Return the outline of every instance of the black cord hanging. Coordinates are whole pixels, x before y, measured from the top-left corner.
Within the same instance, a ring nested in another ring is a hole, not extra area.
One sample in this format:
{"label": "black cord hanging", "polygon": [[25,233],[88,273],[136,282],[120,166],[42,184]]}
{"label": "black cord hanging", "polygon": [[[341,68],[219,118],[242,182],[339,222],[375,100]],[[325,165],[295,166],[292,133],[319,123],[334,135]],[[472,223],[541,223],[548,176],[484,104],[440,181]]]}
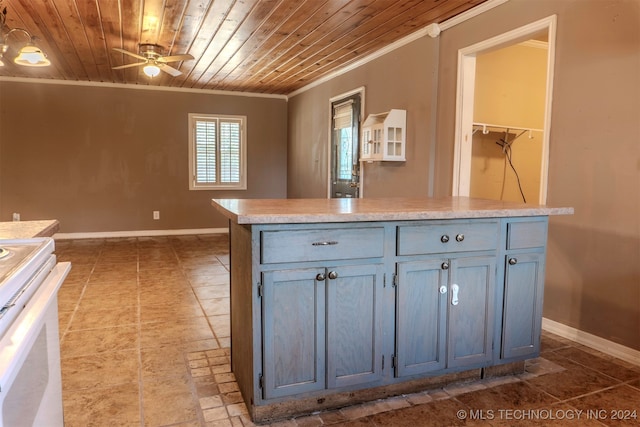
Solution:
{"label": "black cord hanging", "polygon": [[508,129],[505,133],[505,138],[502,138],[498,141],[496,141],[496,144],[502,147],[502,150],[508,162],[516,177],[520,193],[524,203],[526,203],[526,199],[522,188],[520,178],[514,165],[512,161],[512,150],[511,146],[516,139],[527,131],[521,133],[513,138],[509,143],[508,138]]}

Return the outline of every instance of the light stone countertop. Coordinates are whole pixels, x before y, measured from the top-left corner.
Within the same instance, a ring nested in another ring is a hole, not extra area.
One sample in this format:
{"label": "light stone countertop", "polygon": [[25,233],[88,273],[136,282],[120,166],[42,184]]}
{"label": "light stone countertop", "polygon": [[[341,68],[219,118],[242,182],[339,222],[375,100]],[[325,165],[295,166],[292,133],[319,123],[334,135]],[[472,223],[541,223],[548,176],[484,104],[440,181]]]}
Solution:
{"label": "light stone countertop", "polygon": [[447,197],[445,198],[375,198],[351,199],[347,198],[333,199],[213,199],[212,204],[217,210],[231,220],[239,224],[273,224],[386,221],[444,219],[483,218],[564,215],[571,215],[575,211],[571,207],[556,207],[461,197]]}
{"label": "light stone countertop", "polygon": [[59,222],[56,220],[37,220],[35,221],[30,221],[0,222],[0,239],[23,239],[37,237],[51,237],[59,230]]}

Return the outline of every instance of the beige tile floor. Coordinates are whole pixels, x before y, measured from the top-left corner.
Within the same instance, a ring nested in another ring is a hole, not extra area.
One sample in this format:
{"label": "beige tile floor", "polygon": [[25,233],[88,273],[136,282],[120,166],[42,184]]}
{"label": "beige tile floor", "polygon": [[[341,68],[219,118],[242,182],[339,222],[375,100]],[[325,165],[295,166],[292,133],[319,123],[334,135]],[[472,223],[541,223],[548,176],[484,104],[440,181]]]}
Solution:
{"label": "beige tile floor", "polygon": [[[72,271],[59,292],[60,326],[65,426],[185,426],[236,427],[252,425],[230,369],[228,243],[226,234],[193,236],[56,241],[58,259],[72,262]],[[541,357],[528,362],[524,374],[425,391],[274,423],[276,427],[351,426],[515,426],[566,426],[640,425],[640,368],[545,332]]]}

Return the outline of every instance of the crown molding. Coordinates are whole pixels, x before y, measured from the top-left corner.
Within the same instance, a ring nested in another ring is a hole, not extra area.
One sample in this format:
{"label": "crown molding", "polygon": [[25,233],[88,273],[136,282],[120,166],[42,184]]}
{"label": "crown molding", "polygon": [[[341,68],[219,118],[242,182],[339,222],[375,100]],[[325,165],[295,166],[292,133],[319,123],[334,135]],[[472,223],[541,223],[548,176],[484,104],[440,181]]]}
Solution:
{"label": "crown molding", "polygon": [[289,98],[297,95],[366,64],[378,58],[402,47],[414,41],[427,36],[435,38],[443,31],[470,19],[509,1],[510,0],[488,0],[475,7],[437,25],[439,29],[438,35],[433,36],[434,24],[430,24],[387,46],[365,57],[327,75],[307,85],[288,94]]}
{"label": "crown molding", "polygon": [[0,82],[4,81],[8,82],[23,83],[28,83],[77,86],[111,88],[141,90],[159,91],[189,93],[232,96],[237,96],[259,98],[267,98],[288,100],[287,95],[268,94],[248,92],[187,88],[167,87],[147,85],[139,85],[116,83],[95,82],[85,81],[75,81],[52,79],[21,78],[15,77],[4,77],[0,76]]}

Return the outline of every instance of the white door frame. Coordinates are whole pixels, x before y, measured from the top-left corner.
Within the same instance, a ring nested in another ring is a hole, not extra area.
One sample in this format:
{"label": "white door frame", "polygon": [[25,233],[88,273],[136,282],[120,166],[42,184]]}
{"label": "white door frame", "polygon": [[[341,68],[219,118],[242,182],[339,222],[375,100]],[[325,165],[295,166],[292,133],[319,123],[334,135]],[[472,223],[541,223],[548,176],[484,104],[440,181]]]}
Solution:
{"label": "white door frame", "polygon": [[548,48],[546,94],[543,134],[540,191],[538,202],[542,204],[546,204],[548,180],[549,142],[553,85],[553,79],[557,18],[556,14],[489,39],[464,48],[458,51],[458,72],[456,106],[456,114],[454,144],[453,182],[452,196],[468,196],[470,191],[470,181],[473,123],[473,116],[475,80],[476,55],[481,52],[522,41],[528,37],[543,30],[548,30]]}

